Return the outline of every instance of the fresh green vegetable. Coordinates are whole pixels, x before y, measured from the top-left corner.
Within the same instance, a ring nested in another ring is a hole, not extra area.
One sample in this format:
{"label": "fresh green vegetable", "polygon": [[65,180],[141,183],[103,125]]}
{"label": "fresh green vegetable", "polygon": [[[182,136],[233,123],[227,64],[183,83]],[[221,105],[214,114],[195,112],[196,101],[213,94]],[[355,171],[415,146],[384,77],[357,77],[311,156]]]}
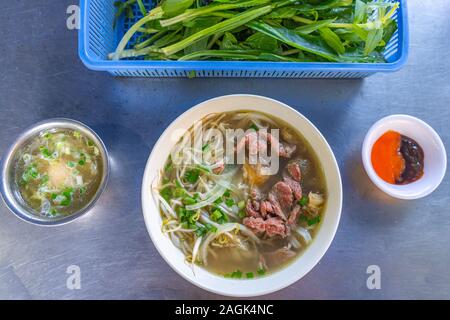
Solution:
{"label": "fresh green vegetable", "polygon": [[[139,57],[150,60],[235,60],[297,62],[348,62],[361,63],[384,62],[382,52],[398,27],[393,18],[399,6],[399,1],[389,2],[366,0],[211,0],[162,0],[157,7],[148,12],[143,4],[142,0],[115,1],[117,10],[115,24],[120,16],[131,19],[133,12],[140,12],[143,17],[128,29],[114,52],[108,55],[113,60]],[[194,78],[195,70],[188,74]]]}
{"label": "fresh green vegetable", "polygon": [[260,268],[257,270],[257,274],[261,276],[265,275],[266,272],[264,268]]}
{"label": "fresh green vegetable", "polygon": [[189,182],[193,184],[197,182],[199,178],[200,172],[198,169],[193,169],[191,170],[187,170],[184,177]]}
{"label": "fresh green vegetable", "polygon": [[303,196],[302,198],[298,200],[298,204],[301,206],[306,206],[309,202],[309,198],[307,196]]}

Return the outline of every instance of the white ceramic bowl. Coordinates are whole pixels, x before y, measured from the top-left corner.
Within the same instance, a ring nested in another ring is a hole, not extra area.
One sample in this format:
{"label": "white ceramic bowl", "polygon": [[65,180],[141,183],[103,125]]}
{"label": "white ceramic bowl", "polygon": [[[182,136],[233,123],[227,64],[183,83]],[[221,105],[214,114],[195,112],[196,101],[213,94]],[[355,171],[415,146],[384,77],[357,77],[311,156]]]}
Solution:
{"label": "white ceramic bowl", "polygon": [[[142,191],[142,200],[143,212],[147,229],[154,244],[161,255],[174,270],[188,281],[202,288],[215,293],[238,297],[256,296],[270,293],[288,286],[300,279],[316,265],[325,253],[332,242],[339,223],[342,205],[342,187],[339,169],[332,151],[325,139],[314,125],[294,109],[278,101],[260,96],[246,95],[231,95],[216,98],[206,101],[190,109],[177,118],[164,132],[157,142],[148,160],[143,178]],[[196,267],[194,275],[190,266],[185,263],[185,258],[181,251],[174,246],[169,238],[161,232],[162,219],[151,196],[151,185],[160,170],[164,165],[174,144],[172,135],[176,129],[187,129],[192,126],[194,121],[198,120],[211,113],[217,113],[238,110],[252,110],[259,111],[276,116],[297,128],[313,147],[322,165],[325,174],[328,193],[327,204],[321,226],[314,240],[304,253],[295,261],[280,271],[260,278],[245,280],[228,279],[211,273],[200,267]]]}
{"label": "white ceramic bowl", "polygon": [[[410,200],[425,197],[435,190],[443,180],[445,174],[447,161],[445,148],[439,136],[430,126],[420,119],[406,115],[393,115],[381,119],[372,126],[365,137],[362,149],[362,158],[364,167],[368,175],[375,185],[390,196],[401,199]],[[371,162],[371,153],[373,145],[385,132],[390,130],[394,130],[415,140],[422,148],[424,152],[424,174],[422,178],[412,183],[404,185],[396,185],[388,183],[381,179],[376,173]]]}

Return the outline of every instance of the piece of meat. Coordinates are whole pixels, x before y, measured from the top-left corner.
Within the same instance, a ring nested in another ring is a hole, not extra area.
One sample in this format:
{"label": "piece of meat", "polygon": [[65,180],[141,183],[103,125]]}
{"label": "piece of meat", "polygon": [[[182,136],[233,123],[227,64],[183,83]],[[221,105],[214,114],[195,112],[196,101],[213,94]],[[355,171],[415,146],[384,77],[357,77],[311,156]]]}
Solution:
{"label": "piece of meat", "polygon": [[225,167],[224,163],[220,163],[220,166],[215,168],[212,170],[214,174],[218,175],[222,173]]}
{"label": "piece of meat", "polygon": [[254,200],[260,200],[262,199],[262,195],[259,189],[257,188],[251,188],[250,193],[250,197]]}
{"label": "piece of meat", "polygon": [[264,258],[264,261],[267,263],[269,267],[281,264],[296,256],[296,253],[287,247],[284,247],[272,252],[268,252],[263,254]]}
{"label": "piece of meat", "polygon": [[[246,207],[246,211],[247,217],[254,217],[256,218],[261,217],[261,216],[259,212],[259,202],[258,202],[255,200],[248,199]],[[256,203],[258,204],[256,208],[254,205]]]}
{"label": "piece of meat", "polygon": [[279,203],[282,210],[286,212],[287,211],[289,211],[292,205],[294,199],[293,196],[293,192],[290,186],[286,183],[282,181],[278,181],[272,188],[270,192],[271,193],[275,196]]}
{"label": "piece of meat", "polygon": [[248,217],[243,219],[243,224],[249,228],[256,234],[260,234],[266,231],[265,223],[265,220],[260,217]]}
{"label": "piece of meat", "polygon": [[292,156],[295,152],[297,147],[295,146],[297,145],[291,145],[287,143],[281,143],[280,141],[279,148],[279,155],[282,157],[289,158],[293,157]]}
{"label": "piece of meat", "polygon": [[264,219],[267,215],[268,214],[273,213],[274,211],[273,207],[270,201],[261,201],[260,210],[261,215]]}
{"label": "piece of meat", "polygon": [[301,171],[300,166],[297,160],[292,160],[294,161],[290,161],[287,166],[287,170],[290,175],[295,181],[300,182],[301,180]]}
{"label": "piece of meat", "polygon": [[288,235],[288,229],[283,221],[279,218],[269,218],[265,220],[260,217],[248,217],[243,220],[244,225],[251,229],[255,234],[260,234],[265,233],[269,237],[280,236],[284,238]]}
{"label": "piece of meat", "polygon": [[287,220],[288,225],[294,225],[296,223],[301,212],[301,207],[298,205],[296,205],[291,212],[289,216],[288,221]]}
{"label": "piece of meat", "polygon": [[236,148],[237,153],[241,152],[247,147],[249,151],[249,155],[263,154],[267,154],[267,151],[270,145],[273,150],[277,150],[278,155],[286,158],[290,158],[296,150],[296,145],[292,145],[288,143],[281,142],[271,134],[261,130],[257,132],[253,131],[248,133],[237,143]]}
{"label": "piece of meat", "polygon": [[271,192],[270,194],[269,192],[268,198],[272,207],[273,211],[274,214],[284,220],[286,220],[286,217],[275,195]]}
{"label": "piece of meat", "polygon": [[272,237],[278,235],[282,237],[286,237],[288,233],[286,225],[284,221],[279,218],[275,217],[276,218],[268,218],[265,222],[265,229],[267,236]]}
{"label": "piece of meat", "polygon": [[291,178],[286,176],[283,180],[291,189],[293,193],[295,200],[298,200],[302,198],[302,189],[300,183]]}

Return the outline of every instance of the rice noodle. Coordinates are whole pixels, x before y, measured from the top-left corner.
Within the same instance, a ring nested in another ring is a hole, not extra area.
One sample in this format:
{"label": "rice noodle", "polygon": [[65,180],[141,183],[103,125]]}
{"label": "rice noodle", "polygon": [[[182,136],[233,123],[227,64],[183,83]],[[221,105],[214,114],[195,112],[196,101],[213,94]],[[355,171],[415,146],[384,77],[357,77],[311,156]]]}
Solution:
{"label": "rice noodle", "polygon": [[303,238],[307,245],[308,244],[312,241],[312,238],[308,230],[302,227],[298,227],[298,228],[294,230]]}

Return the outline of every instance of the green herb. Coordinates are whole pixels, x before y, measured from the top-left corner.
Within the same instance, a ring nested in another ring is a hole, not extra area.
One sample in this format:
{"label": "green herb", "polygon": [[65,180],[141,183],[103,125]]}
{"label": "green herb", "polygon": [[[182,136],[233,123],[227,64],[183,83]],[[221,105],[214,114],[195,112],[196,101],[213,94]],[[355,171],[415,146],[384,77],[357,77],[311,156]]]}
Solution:
{"label": "green herb", "polygon": [[187,205],[191,205],[197,203],[197,201],[193,198],[186,196],[188,197],[183,198],[183,204]]}
{"label": "green herb", "polygon": [[303,196],[299,201],[298,199],[298,204],[303,207],[304,206],[306,206],[309,202],[309,198],[307,196]]}
{"label": "green herb", "polygon": [[190,79],[195,78],[196,76],[196,72],[195,70],[191,70],[190,72],[189,70],[188,77]]}
{"label": "green herb", "polygon": [[[392,2],[357,0],[301,0],[296,2],[292,0],[238,0],[234,1],[220,0],[211,1],[177,0],[162,0],[155,8],[148,12],[142,0],[115,1],[116,12],[113,27],[120,17],[132,18],[137,11],[143,16],[128,29],[114,52],[107,56],[113,60],[141,57],[148,60],[202,60],[206,59],[219,60],[276,61],[289,62],[358,62],[362,63],[385,62],[382,52],[398,27],[393,18],[399,6],[399,1]],[[194,69],[186,73],[189,78],[197,76]],[[136,43],[129,44],[131,39],[135,39]]]}
{"label": "green herb", "polygon": [[246,216],[246,214],[244,210],[240,210],[238,213],[238,217],[242,219],[244,219]]}
{"label": "green herb", "polygon": [[252,272],[247,272],[246,275],[247,279],[251,279],[254,278],[254,273]]}
{"label": "green herb", "polygon": [[261,276],[265,275],[266,272],[264,268],[258,268],[257,273],[257,274]]}
{"label": "green herb", "polygon": [[38,178],[39,177],[39,173],[35,164],[30,164],[25,170],[22,175],[22,180],[26,183],[32,180],[34,180]]}
{"label": "green herb", "polygon": [[61,195],[63,199],[60,203],[61,206],[69,206],[72,202],[73,188],[66,188],[61,194]]}
{"label": "green herb", "polygon": [[316,224],[320,222],[321,220],[321,219],[320,215],[318,215],[315,217],[307,220],[308,227],[309,226],[311,226]]}
{"label": "green herb", "polygon": [[253,123],[252,123],[249,128],[250,129],[255,130],[253,131],[258,131],[259,129],[257,125]]}
{"label": "green herb", "polygon": [[69,161],[68,160],[67,165],[69,168],[74,168],[76,166],[75,162],[71,161]]}
{"label": "green herb", "polygon": [[210,224],[205,224],[204,226],[200,227],[199,226],[195,232],[198,237],[200,237],[204,236],[209,232],[217,232],[217,228],[214,226]]}
{"label": "green herb", "polygon": [[224,197],[230,197],[231,196],[231,192],[228,188],[223,194]]}
{"label": "green herb", "polygon": [[172,197],[172,188],[168,186],[167,186],[160,190],[160,194],[168,203]]}
{"label": "green herb", "polygon": [[242,272],[239,270],[237,270],[231,273],[231,278],[235,278],[240,279],[242,276]]}
{"label": "green herb", "polygon": [[239,206],[237,207],[241,210],[244,209],[246,205],[245,206],[245,202],[246,201],[242,200],[240,201],[239,201],[237,205]]}
{"label": "green herb", "polygon": [[185,176],[184,176],[187,181],[193,184],[197,182],[199,178],[200,172],[198,169],[190,169],[192,170],[188,170],[185,172]]}
{"label": "green herb", "polygon": [[217,209],[213,211],[210,216],[211,220],[212,220],[220,224],[222,224],[228,222],[228,216],[219,209]]}
{"label": "green herb", "polygon": [[230,198],[231,199],[227,199],[226,198],[225,203],[228,207],[233,207],[231,206],[235,205],[235,201],[234,200]]}
{"label": "green herb", "polygon": [[80,195],[84,195],[87,191],[87,188],[84,186],[83,186],[79,188],[79,193]]}
{"label": "green herb", "polygon": [[40,152],[43,157],[49,159],[52,157],[52,154],[45,146],[41,146],[40,148]]}
{"label": "green herb", "polygon": [[191,210],[187,210],[183,207],[179,207],[177,210],[177,213],[179,217],[180,221],[184,227],[191,229],[197,228],[196,227],[196,221],[195,216],[196,218],[196,212]]}
{"label": "green herb", "polygon": [[208,143],[202,146],[202,151],[204,152],[208,150],[210,146],[210,144]]}

